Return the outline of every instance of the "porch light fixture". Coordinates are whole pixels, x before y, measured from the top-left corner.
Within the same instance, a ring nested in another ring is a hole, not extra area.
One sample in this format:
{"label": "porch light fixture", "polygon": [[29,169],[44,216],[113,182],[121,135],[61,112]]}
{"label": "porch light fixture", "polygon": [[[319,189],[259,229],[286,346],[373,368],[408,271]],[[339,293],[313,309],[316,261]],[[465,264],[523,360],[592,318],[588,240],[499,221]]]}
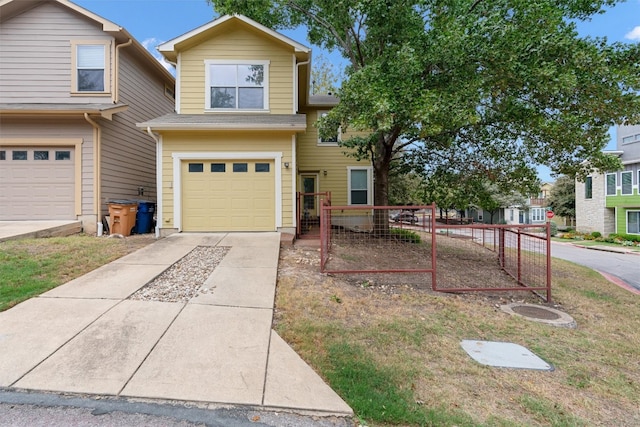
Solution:
{"label": "porch light fixture", "polygon": [[327,174],[327,170],[323,170],[323,175],[326,176]]}
{"label": "porch light fixture", "polygon": [[288,169],[290,164],[289,162],[284,162],[284,164],[285,168],[286,168]]}

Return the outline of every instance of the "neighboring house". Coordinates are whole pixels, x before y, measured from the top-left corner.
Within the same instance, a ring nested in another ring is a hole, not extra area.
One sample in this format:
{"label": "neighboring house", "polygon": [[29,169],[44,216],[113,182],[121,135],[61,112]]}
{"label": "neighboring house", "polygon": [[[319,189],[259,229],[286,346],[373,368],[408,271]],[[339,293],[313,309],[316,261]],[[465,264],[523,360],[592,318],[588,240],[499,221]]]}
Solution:
{"label": "neighboring house", "polygon": [[617,126],[617,150],[609,153],[619,156],[624,170],[602,174],[593,174],[587,177],[585,182],[576,182],[576,214],[577,230],[583,232],[599,231],[605,235],[612,233],[623,234],[640,234],[640,193],[639,189],[640,175],[640,125],[633,126]]}
{"label": "neighboring house", "polygon": [[108,211],[107,202],[114,199],[156,199],[156,165],[154,139],[136,127],[135,123],[173,111],[174,78],[152,55],[123,28],[66,0],[2,0],[0,4],[0,180],[4,188],[0,195],[0,220],[35,220],[52,219],[81,221],[85,232],[93,233]]}
{"label": "neighboring house", "polygon": [[538,194],[527,199],[528,205],[526,209],[523,213],[524,220],[519,223],[534,224],[543,224],[547,222],[546,213],[548,209],[548,198],[553,187],[553,183],[543,182],[541,186]]}
{"label": "neighboring house", "polygon": [[[547,222],[546,213],[548,209],[548,198],[553,187],[553,183],[546,182],[541,185],[539,193],[534,196],[526,198],[522,196],[512,197],[509,206],[497,208],[493,213],[480,209],[470,209],[468,215],[472,218],[474,222],[500,224],[543,224]],[[523,201],[516,201],[520,199]]]}
{"label": "neighboring house", "polygon": [[317,118],[337,104],[336,98],[331,96],[309,96],[309,84],[311,53],[309,48],[246,17],[236,15],[221,17],[159,46],[159,50],[169,62],[176,64],[176,112],[137,124],[156,138],[158,154],[158,231],[161,236],[181,231],[281,231],[295,233],[298,216],[303,213],[315,218],[319,213],[318,196],[307,196],[301,209],[297,207],[296,192],[331,192],[332,205],[371,205],[373,180],[370,164],[346,156],[338,143],[339,134],[325,140],[320,139],[315,125]]}

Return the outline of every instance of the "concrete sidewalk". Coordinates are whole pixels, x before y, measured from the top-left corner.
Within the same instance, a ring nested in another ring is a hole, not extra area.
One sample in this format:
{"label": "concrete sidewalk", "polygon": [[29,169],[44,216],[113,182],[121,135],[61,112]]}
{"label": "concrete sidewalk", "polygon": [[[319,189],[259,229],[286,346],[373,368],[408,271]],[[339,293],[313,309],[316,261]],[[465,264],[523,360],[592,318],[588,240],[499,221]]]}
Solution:
{"label": "concrete sidewalk", "polygon": [[[271,328],[272,322],[280,238],[279,233],[179,234],[168,237],[0,314],[0,387],[73,393],[239,405],[268,409],[284,409],[327,415],[351,416],[352,410]],[[204,285],[209,291],[185,303],[171,303],[128,300],[129,296],[197,246],[223,246],[231,248]]]}

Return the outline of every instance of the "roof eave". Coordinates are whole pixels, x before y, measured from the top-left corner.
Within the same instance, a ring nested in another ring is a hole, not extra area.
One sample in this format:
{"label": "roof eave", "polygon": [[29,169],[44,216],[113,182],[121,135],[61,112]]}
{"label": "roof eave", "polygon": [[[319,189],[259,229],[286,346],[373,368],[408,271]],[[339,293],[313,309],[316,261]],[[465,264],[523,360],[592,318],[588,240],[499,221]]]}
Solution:
{"label": "roof eave", "polygon": [[173,123],[159,124],[153,124],[146,122],[136,124],[137,127],[143,129],[149,129],[153,131],[191,131],[195,130],[200,131],[205,130],[224,131],[226,130],[239,131],[243,130],[248,131],[258,131],[262,130],[277,131],[302,131],[306,130],[306,124],[289,124],[285,125],[279,124],[256,124],[252,125],[242,124],[180,124]]}

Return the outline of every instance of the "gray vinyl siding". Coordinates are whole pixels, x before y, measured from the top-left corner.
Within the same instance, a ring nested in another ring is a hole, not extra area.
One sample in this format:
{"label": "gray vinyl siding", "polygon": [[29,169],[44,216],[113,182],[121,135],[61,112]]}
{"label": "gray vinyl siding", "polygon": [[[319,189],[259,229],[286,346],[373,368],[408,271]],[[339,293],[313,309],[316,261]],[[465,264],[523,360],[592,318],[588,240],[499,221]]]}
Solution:
{"label": "gray vinyl siding", "polygon": [[[101,172],[103,209],[105,214],[106,201],[116,199],[140,199],[156,201],[156,142],[145,132],[137,128],[136,124],[174,111],[174,101],[164,95],[165,83],[173,85],[173,81],[167,81],[135,59],[135,52],[132,47],[125,47],[120,52],[120,64],[119,101],[130,106],[127,111],[114,115],[112,123],[102,119],[101,124],[103,128],[102,141],[102,168]],[[144,187],[144,196],[138,196],[138,187]]]}
{"label": "gray vinyl siding", "polygon": [[113,38],[102,31],[100,26],[77,15],[57,4],[47,2],[5,21],[0,26],[0,102],[5,103],[13,102],[20,103],[58,103],[62,102],[93,103],[110,102],[110,96],[71,96],[72,57],[71,40],[111,40],[113,45]]}
{"label": "gray vinyl siding", "polygon": [[640,134],[640,125],[634,125],[630,126],[617,126],[617,150],[623,150],[624,152],[621,158],[622,161],[632,161],[636,160],[640,161],[640,141],[636,141],[629,143],[623,144],[622,141],[624,137],[633,135]]}
{"label": "gray vinyl siding", "polygon": [[50,119],[36,118],[35,119],[0,117],[0,138],[42,138],[45,146],[47,138],[83,138],[81,157],[78,152],[74,161],[82,160],[82,215],[93,214],[93,129],[83,118],[73,119]]}

